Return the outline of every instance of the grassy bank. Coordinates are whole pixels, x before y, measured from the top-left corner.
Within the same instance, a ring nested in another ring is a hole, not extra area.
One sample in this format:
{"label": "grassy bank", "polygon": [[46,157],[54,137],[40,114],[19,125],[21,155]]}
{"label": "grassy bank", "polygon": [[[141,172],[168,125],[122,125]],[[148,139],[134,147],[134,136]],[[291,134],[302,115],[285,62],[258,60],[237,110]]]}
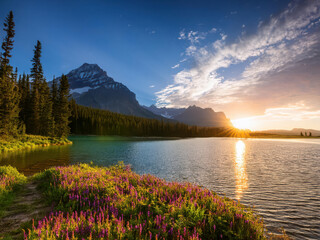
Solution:
{"label": "grassy bank", "polygon": [[34,135],[23,135],[16,138],[0,139],[0,153],[3,152],[13,151],[27,149],[38,147],[41,147],[53,145],[60,145],[71,144],[72,142],[65,138],[49,137],[40,136]]}
{"label": "grassy bank", "polygon": [[[242,205],[237,202],[227,198],[219,196],[213,192],[188,183],[181,184],[174,182],[170,182],[148,175],[138,175],[122,164],[108,168],[96,167],[82,164],[72,166],[51,168],[28,179],[38,184],[39,189],[48,205],[54,206],[53,210],[46,215],[28,223],[24,223],[24,234],[19,235],[25,239],[267,239],[262,219],[251,209]],[[26,179],[10,167],[2,167],[7,173],[2,175],[2,189],[10,190],[14,184],[23,183]],[[0,217],[0,221],[6,220]]]}
{"label": "grassy bank", "polygon": [[0,166],[0,218],[2,217],[6,208],[12,203],[15,198],[15,194],[17,190],[22,184],[26,183],[27,178],[22,174],[21,174],[14,168],[10,166]]}
{"label": "grassy bank", "polygon": [[47,199],[56,205],[56,210],[37,224],[30,230],[26,232],[25,239],[37,239],[41,238],[58,239],[100,239],[104,238],[113,239],[217,239],[224,238],[235,239],[264,239],[264,229],[262,220],[251,210],[227,198],[223,198],[208,190],[189,184],[183,184],[168,182],[149,175],[140,176],[122,165],[108,168],[92,167],[82,164],[77,166],[61,167],[53,168],[35,176],[39,181]]}

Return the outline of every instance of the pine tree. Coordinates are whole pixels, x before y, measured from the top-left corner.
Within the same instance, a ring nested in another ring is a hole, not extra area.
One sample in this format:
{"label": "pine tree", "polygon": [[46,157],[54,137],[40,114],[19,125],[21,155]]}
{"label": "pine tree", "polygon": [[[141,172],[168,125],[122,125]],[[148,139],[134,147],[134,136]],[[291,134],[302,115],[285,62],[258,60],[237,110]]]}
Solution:
{"label": "pine tree", "polygon": [[52,114],[52,104],[50,90],[46,81],[43,75],[42,65],[40,60],[41,56],[41,42],[37,41],[34,52],[34,56],[32,60],[31,76],[33,80],[32,85],[32,92],[31,96],[32,100],[32,106],[31,123],[32,121],[31,131],[33,134],[48,135],[53,135],[54,131],[54,120]]}
{"label": "pine tree", "polygon": [[13,20],[13,13],[11,10],[4,23],[4,29],[3,29],[6,33],[6,35],[3,42],[1,47],[3,52],[1,56],[0,71],[0,77],[3,77],[5,74],[8,78],[12,72],[12,68],[9,64],[9,60],[11,57],[11,52],[13,48],[13,46],[14,40],[13,40],[15,33],[15,29],[14,31],[15,24]]}
{"label": "pine tree", "polygon": [[52,104],[50,90],[47,83],[44,78],[41,84],[41,93],[40,97],[41,101],[40,112],[40,123],[41,123],[39,131],[40,131],[40,135],[49,136],[53,136],[54,134],[54,121],[52,113]]}
{"label": "pine tree", "polygon": [[69,135],[70,131],[69,123],[70,123],[69,119],[71,115],[71,110],[69,104],[69,85],[67,77],[63,74],[60,80],[58,100],[58,105],[59,113],[57,117],[56,124],[56,132],[57,136],[62,137],[66,137]]}
{"label": "pine tree", "polygon": [[29,133],[31,132],[31,126],[32,106],[31,89],[30,81],[29,76],[30,75],[26,75],[25,88],[25,104],[23,105],[24,115],[24,120],[23,120],[25,124],[26,128],[26,132]]}
{"label": "pine tree", "polygon": [[42,82],[43,76],[43,72],[42,68],[41,61],[40,62],[42,48],[40,40],[39,42],[38,40],[34,50],[34,56],[32,60],[32,65],[30,77],[31,77],[33,81],[32,84],[33,89],[38,89],[39,91],[41,80]]}
{"label": "pine tree", "polygon": [[54,134],[56,134],[57,130],[57,125],[56,123],[59,117],[59,104],[58,93],[58,89],[57,84],[55,79],[53,79],[51,88],[51,92],[52,110],[52,116],[55,123],[54,130]]}
{"label": "pine tree", "polygon": [[[13,15],[12,10],[7,17],[4,24],[4,28],[3,30],[7,33],[2,44],[2,52],[0,62],[0,93],[1,91],[0,100],[0,136],[14,136],[18,135],[19,131],[19,97],[20,97],[15,74],[12,71],[12,67],[9,62],[11,55],[11,51],[13,48],[13,39],[15,34],[14,27]],[[16,71],[17,74],[17,68]]]}
{"label": "pine tree", "polygon": [[37,41],[37,45],[35,46],[33,59],[31,60],[32,62],[31,74],[30,74],[32,81],[31,102],[31,108],[30,125],[29,129],[31,134],[39,134],[40,132],[40,115],[41,107],[40,100],[41,102],[40,95],[40,83],[43,77],[42,67],[41,64],[40,60],[41,56],[41,45],[40,41]]}

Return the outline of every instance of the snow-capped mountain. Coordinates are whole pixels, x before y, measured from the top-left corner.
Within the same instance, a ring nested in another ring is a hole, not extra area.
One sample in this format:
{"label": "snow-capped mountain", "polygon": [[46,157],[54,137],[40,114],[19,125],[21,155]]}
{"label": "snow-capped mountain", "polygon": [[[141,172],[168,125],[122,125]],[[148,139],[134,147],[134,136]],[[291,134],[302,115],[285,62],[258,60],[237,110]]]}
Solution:
{"label": "snow-capped mountain", "polygon": [[186,110],[186,108],[165,108],[167,107],[158,108],[154,105],[150,105],[152,106],[142,106],[155,114],[162,116],[169,119],[174,119],[175,117],[176,116],[180,114]]}
{"label": "snow-capped mountain", "polygon": [[[119,113],[149,118],[160,118],[160,117],[140,106],[136,99],[136,95],[121,83],[114,81],[114,79],[108,76],[107,73],[96,64],[91,64],[85,63],[78,68],[71,71],[67,75],[70,86],[70,92],[72,96],[78,104],[91,107],[108,110]],[[60,77],[55,79],[57,80],[61,78]]]}
{"label": "snow-capped mountain", "polygon": [[172,119],[189,125],[194,125],[206,127],[232,127],[231,121],[227,118],[223,112],[216,112],[210,108],[205,108],[205,109],[195,106],[190,106],[187,108],[158,108],[152,104],[150,107],[144,107],[150,111],[156,114],[160,115],[164,117],[168,116]]}

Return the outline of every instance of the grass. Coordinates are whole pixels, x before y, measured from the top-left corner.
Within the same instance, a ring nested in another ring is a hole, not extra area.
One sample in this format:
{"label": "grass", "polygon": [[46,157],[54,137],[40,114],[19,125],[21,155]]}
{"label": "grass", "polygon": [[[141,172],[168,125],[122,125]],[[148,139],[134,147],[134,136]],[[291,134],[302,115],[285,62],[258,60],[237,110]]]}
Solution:
{"label": "grass", "polygon": [[[261,217],[256,214],[252,209],[228,198],[219,196],[213,192],[195,185],[188,183],[169,182],[150,175],[139,175],[131,171],[129,167],[122,164],[110,167],[98,167],[85,164],[51,168],[27,179],[36,184],[43,197],[47,205],[54,206],[53,210],[49,213],[32,221],[25,222],[16,230],[14,235],[23,229],[24,233],[19,237],[26,239],[147,239],[289,239],[284,237],[275,237],[267,234]],[[1,185],[2,193],[13,191],[15,185],[26,183],[26,178],[11,167],[0,167]],[[25,212],[32,211],[32,206],[23,205],[19,206],[25,208]],[[2,239],[19,239],[8,234]]]}
{"label": "grass", "polygon": [[167,182],[153,176],[147,175],[141,176],[133,172],[127,167],[120,165],[107,168],[95,167],[83,164],[73,166],[52,168],[34,177],[40,182],[47,200],[56,205],[56,210],[39,222],[26,232],[25,239],[37,239],[41,238],[54,239],[148,239],[265,239],[263,220],[250,209],[230,199],[221,197],[213,192],[188,183],[182,184],[174,182]]}
{"label": "grass", "polygon": [[22,135],[16,138],[2,139],[0,139],[0,153],[3,152],[15,151],[17,150],[28,149],[37,147],[41,147],[53,145],[61,145],[68,144],[72,143],[72,142],[65,138],[49,137],[34,135]]}
{"label": "grass", "polygon": [[0,166],[0,216],[1,218],[4,214],[6,209],[14,200],[15,199],[17,190],[21,187],[21,185],[25,183],[27,179],[24,175],[19,173],[16,169],[10,166]]}

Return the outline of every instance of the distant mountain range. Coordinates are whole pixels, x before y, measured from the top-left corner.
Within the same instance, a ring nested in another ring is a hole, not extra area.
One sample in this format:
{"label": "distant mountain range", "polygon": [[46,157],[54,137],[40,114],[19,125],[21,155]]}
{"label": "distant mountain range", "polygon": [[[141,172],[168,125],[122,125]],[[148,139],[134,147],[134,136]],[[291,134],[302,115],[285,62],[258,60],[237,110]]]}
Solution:
{"label": "distant mountain range", "polygon": [[[210,108],[203,109],[196,106],[191,106],[187,108],[158,108],[152,104],[151,107],[141,106],[138,102],[134,93],[127,88],[124,84],[114,81],[114,79],[108,76],[107,73],[96,64],[91,64],[85,63],[67,74],[70,86],[70,92],[72,97],[80,105],[107,110],[123,114],[156,119],[171,119],[171,121],[178,121],[187,124],[208,127],[232,127],[230,120],[226,118],[225,114],[222,112],[215,112]],[[55,79],[55,80],[59,80],[61,76]]]}
{"label": "distant mountain range", "polygon": [[187,109],[185,108],[167,108],[165,107],[159,108],[154,105],[150,105],[152,106],[142,106],[146,109],[154,113],[155,114],[162,116],[169,119],[174,119],[175,117],[176,116],[182,113]]}
{"label": "distant mountain range", "polygon": [[304,134],[307,133],[308,136],[311,131],[312,136],[320,136],[320,132],[319,130],[309,129],[299,128],[295,128],[291,130],[270,130],[258,131],[256,132],[272,134],[282,135],[299,136],[300,136],[301,132]]}
{"label": "distant mountain range", "polygon": [[[70,86],[70,92],[77,103],[81,105],[95,108],[108,110],[114,112],[148,118],[160,119],[161,117],[140,106],[140,105],[136,99],[136,95],[121,83],[114,81],[114,79],[108,76],[106,72],[100,68],[97,64],[91,64],[85,63],[78,68],[71,71],[66,75],[68,78]],[[56,80],[60,79],[59,76]]]}
{"label": "distant mountain range", "polygon": [[145,108],[154,113],[162,116],[168,118],[190,125],[194,125],[206,127],[233,127],[231,121],[227,118],[223,112],[216,112],[210,108],[205,108],[205,109],[195,106],[190,106],[187,108],[158,108],[153,105],[149,107],[144,106]]}

